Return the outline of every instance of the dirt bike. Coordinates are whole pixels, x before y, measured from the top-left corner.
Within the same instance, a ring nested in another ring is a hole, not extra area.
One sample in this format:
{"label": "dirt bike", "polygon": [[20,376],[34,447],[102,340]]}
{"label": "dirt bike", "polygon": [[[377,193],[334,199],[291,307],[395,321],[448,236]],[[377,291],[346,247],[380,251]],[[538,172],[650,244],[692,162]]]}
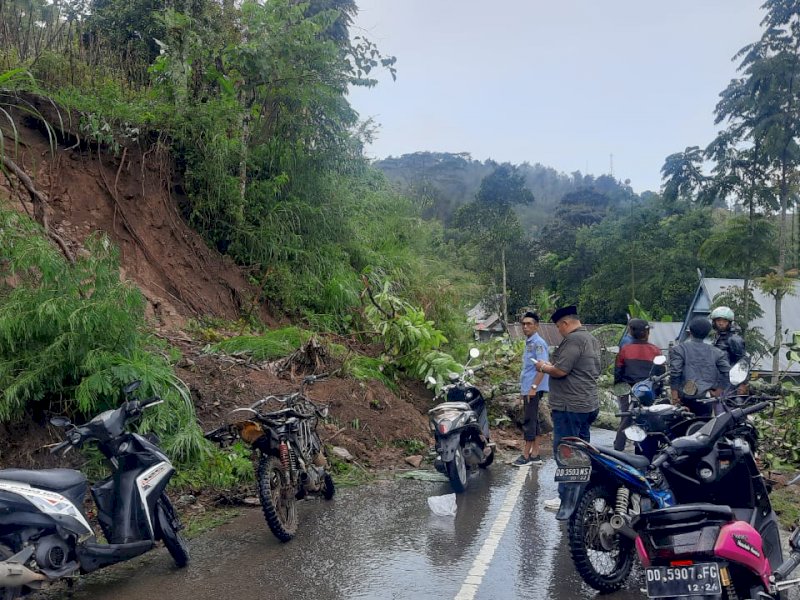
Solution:
{"label": "dirt bike", "polygon": [[[298,392],[277,396],[271,395],[261,399],[249,407],[235,409],[228,414],[226,424],[205,434],[206,438],[223,446],[229,445],[238,437],[258,451],[259,456],[256,472],[259,495],[264,516],[271,531],[282,542],[287,542],[295,536],[298,524],[296,501],[310,494],[329,500],[335,495],[334,482],[329,472],[325,450],[316,431],[318,420],[327,417],[328,409],[317,405],[305,395],[305,388],[325,376],[305,376]],[[264,412],[265,405],[274,402],[285,407],[276,411]]]}
{"label": "dirt bike", "polygon": [[119,408],[101,413],[84,425],[74,426],[64,416],[51,419],[52,424],[66,429],[66,440],[53,447],[50,452],[62,454],[93,441],[110,464],[113,473],[91,487],[100,526],[108,543],[99,543],[82,509],[88,482],[80,471],[68,469],[25,470],[21,469],[0,469],[0,599],[9,600],[49,582],[93,571],[109,565],[134,558],[154,548],[157,540],[162,540],[178,567],[187,566],[189,559],[188,550],[179,532],[183,528],[164,490],[175,471],[170,461],[158,447],[156,436],[126,432],[125,426],[139,417],[143,410],[162,402],[158,396],[140,401],[131,396],[139,386],[138,380],[122,389],[127,400]]}
{"label": "dirt bike", "polygon": [[[477,467],[486,468],[493,463],[495,449],[489,438],[489,427],[486,404],[481,391],[468,380],[475,373],[468,367],[469,361],[464,366],[463,374],[450,373],[450,383],[442,387],[436,398],[446,400],[428,411],[430,418],[430,427],[435,439],[436,458],[433,465],[436,469],[447,476],[454,492],[463,493],[466,489],[468,481],[468,471]],[[470,359],[479,357],[479,350],[473,347],[470,351]],[[436,384],[435,380],[430,378],[429,383]]]}

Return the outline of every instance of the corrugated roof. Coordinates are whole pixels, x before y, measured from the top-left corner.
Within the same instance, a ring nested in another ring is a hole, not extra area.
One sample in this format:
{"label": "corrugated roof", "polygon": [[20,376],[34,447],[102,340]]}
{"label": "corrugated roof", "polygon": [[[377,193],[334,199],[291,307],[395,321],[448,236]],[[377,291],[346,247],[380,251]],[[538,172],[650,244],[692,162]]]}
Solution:
{"label": "corrugated roof", "polygon": [[[696,316],[707,316],[710,312],[710,307],[714,297],[721,292],[732,286],[743,287],[744,279],[720,278],[703,278],[700,282],[694,299],[678,334],[678,339],[682,339],[685,334],[689,321]],[[800,331],[800,281],[794,281],[794,294],[785,295],[781,304],[783,335],[783,345],[779,358],[779,369],[783,372],[794,374],[800,373],[800,365],[794,364],[790,365],[785,355],[787,348],[786,343],[791,342],[791,334],[795,331]],[[759,329],[766,340],[770,343],[774,342],[775,314],[775,302],[772,297],[763,293],[759,288],[753,287],[753,296],[759,304],[764,315],[750,323],[750,327]],[[761,357],[754,368],[760,371],[772,371],[772,356]]]}

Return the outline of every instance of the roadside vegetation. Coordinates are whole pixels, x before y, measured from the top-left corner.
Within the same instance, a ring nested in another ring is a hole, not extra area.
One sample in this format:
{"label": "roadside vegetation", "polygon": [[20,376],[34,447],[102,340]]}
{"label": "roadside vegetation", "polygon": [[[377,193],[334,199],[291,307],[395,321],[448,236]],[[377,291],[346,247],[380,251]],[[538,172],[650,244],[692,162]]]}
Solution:
{"label": "roadside vegetation", "polygon": [[[798,269],[797,183],[792,175],[800,166],[798,92],[792,84],[799,72],[797,27],[800,4],[767,0],[765,37],[740,52],[742,76],[724,90],[715,115],[723,130],[704,150],[695,145],[666,158],[662,192],[634,193],[629,184],[605,175],[559,174],[545,167],[473,161],[469,156],[425,153],[369,164],[362,154],[374,126],[361,120],[346,98],[349,86],[374,86],[377,69],[395,75],[396,59],[349,29],[358,7],[353,0],[177,1],[90,0],[84,3],[9,0],[0,4],[0,154],[8,187],[30,194],[36,208],[30,218],[4,207],[0,213],[0,422],[59,412],[81,417],[117,404],[121,385],[141,378],[145,395],[159,394],[167,401],[141,425],[162,435],[167,451],[184,465],[178,484],[229,486],[253,476],[240,452],[222,455],[201,439],[188,390],[173,373],[180,353],[155,336],[145,318],[143,295],[120,277],[116,249],[101,235],[84,241],[85,250],[75,257],[47,222],[48,206],[19,166],[18,120],[31,118],[42,124],[52,148],[68,145],[99,156],[123,157],[137,147],[179,201],[185,220],[246,273],[255,291],[234,336],[212,323],[195,325],[209,352],[248,356],[257,361],[280,359],[317,335],[342,363],[340,373],[358,379],[378,379],[393,388],[403,378],[442,380],[463,362],[473,333],[463,314],[481,298],[507,323],[528,306],[546,315],[558,304],[578,303],[585,322],[622,324],[633,306],[655,320],[681,319],[696,287],[698,268],[707,276],[744,277],[748,284],[739,297],[727,298],[744,325],[755,316],[747,291],[757,285],[778,300],[786,296]],[[789,445],[773,447],[771,461],[797,465],[796,389],[787,387],[787,400],[774,419]],[[256,307],[265,305],[295,325],[270,331],[258,320]],[[778,352],[749,330],[748,347]],[[372,355],[352,350],[357,344],[380,344]],[[484,363],[510,350],[498,347],[484,353]]]}

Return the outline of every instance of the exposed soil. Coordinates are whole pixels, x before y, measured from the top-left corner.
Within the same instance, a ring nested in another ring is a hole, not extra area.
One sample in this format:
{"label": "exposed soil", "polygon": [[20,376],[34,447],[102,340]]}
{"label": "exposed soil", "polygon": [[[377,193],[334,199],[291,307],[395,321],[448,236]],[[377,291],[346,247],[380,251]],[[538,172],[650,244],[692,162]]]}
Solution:
{"label": "exposed soil", "polygon": [[[83,144],[75,134],[63,134],[53,155],[47,136],[38,122],[17,114],[18,143],[4,145],[13,161],[29,175],[37,189],[50,200],[46,215],[52,231],[62,238],[72,254],[80,255],[89,236],[101,230],[119,247],[122,276],[138,285],[148,302],[148,315],[159,333],[181,348],[185,358],[176,370],[192,392],[201,426],[207,430],[219,424],[229,409],[247,405],[266,395],[297,389],[300,381],[278,377],[271,370],[223,357],[202,354],[201,343],[192,340],[186,329],[188,320],[211,316],[232,321],[245,314],[255,314],[270,327],[289,322],[271,314],[267,305],[255,303],[259,291],[249,284],[246,273],[226,257],[206,245],[203,239],[184,222],[179,211],[180,187],[165,149],[157,145],[146,147],[133,143],[116,154]],[[394,442],[414,440],[430,444],[425,412],[432,396],[421,384],[402,389],[399,396],[380,383],[333,378],[317,383],[310,391],[311,398],[330,404],[331,420],[321,432],[323,439],[350,451],[366,467],[385,468],[403,464],[404,448]],[[44,446],[60,440],[58,433],[43,425],[41,416],[21,423],[0,426],[0,468],[12,465],[22,467],[67,466],[62,458],[55,462]],[[33,216],[36,210],[27,191],[13,178],[0,177],[0,202]],[[30,99],[52,124],[60,122],[52,106]],[[374,354],[375,348],[353,348]],[[68,116],[62,113],[61,120],[68,122]]]}

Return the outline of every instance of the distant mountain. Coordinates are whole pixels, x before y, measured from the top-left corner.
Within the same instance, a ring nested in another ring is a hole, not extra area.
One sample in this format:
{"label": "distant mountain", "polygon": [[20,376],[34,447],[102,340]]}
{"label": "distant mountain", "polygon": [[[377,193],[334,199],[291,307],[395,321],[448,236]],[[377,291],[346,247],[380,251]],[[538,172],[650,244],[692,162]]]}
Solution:
{"label": "distant mountain", "polygon": [[[498,163],[492,160],[480,161],[472,159],[469,153],[418,152],[376,161],[372,164],[380,170],[405,193],[413,195],[426,203],[425,216],[438,218],[447,224],[458,207],[473,199],[483,178],[497,167]],[[519,214],[523,227],[534,235],[545,224],[551,220],[556,206],[566,194],[584,189],[591,189],[617,202],[633,199],[635,195],[629,186],[607,175],[596,177],[576,171],[568,175],[540,164],[522,163],[519,168],[526,178],[527,187],[533,192],[535,199],[534,205],[518,208]]]}

